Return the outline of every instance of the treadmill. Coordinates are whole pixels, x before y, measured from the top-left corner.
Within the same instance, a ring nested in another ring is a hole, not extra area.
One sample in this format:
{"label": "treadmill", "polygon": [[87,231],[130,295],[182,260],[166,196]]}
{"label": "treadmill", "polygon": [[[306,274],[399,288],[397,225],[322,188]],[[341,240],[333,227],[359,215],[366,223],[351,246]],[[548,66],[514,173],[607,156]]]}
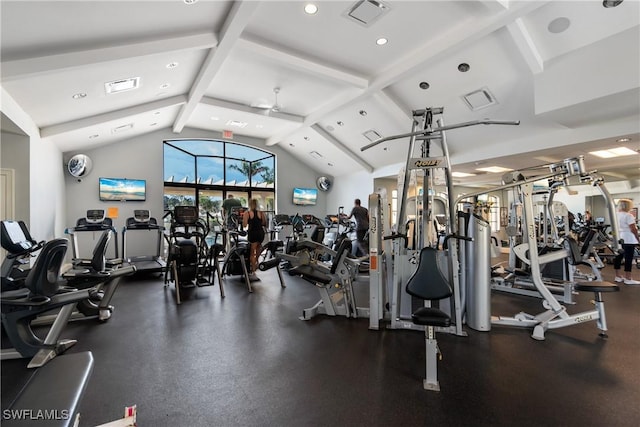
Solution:
{"label": "treadmill", "polygon": [[[112,219],[105,216],[105,210],[101,209],[91,209],[87,211],[85,218],[79,218],[76,222],[76,226],[65,230],[65,234],[69,234],[71,242],[73,259],[81,259],[83,258],[80,254],[78,239],[78,233],[89,232],[101,232],[107,230],[112,230],[114,238],[114,258],[118,260],[119,256],[118,234],[116,229],[113,225]],[[84,257],[85,258],[90,258],[90,255]]]}
{"label": "treadmill", "polygon": [[[166,262],[161,255],[162,242],[164,238],[164,227],[158,224],[156,219],[150,216],[150,210],[134,210],[134,216],[127,219],[122,233],[123,239],[122,246],[123,258],[125,262],[136,267],[136,272],[155,273],[163,273],[166,267]],[[148,233],[151,232],[157,234],[157,242],[155,254],[149,255],[127,256],[127,238],[131,232],[140,233],[144,232]]]}

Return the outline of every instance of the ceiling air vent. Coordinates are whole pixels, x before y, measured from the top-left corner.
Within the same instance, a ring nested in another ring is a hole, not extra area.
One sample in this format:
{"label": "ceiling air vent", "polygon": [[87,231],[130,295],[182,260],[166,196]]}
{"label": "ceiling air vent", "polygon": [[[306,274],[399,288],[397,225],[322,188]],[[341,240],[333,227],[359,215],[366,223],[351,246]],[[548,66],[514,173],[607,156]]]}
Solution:
{"label": "ceiling air vent", "polygon": [[467,106],[473,111],[476,111],[488,107],[492,105],[497,104],[497,100],[495,98],[487,88],[483,88],[464,95],[463,94],[462,98]]}
{"label": "ceiling air vent", "polygon": [[105,90],[107,94],[112,94],[131,90],[139,88],[140,77],[135,77],[133,78],[122,79],[114,81],[105,83]]}
{"label": "ceiling air vent", "polygon": [[371,130],[366,131],[362,134],[371,142],[374,142],[380,139],[381,139],[381,135],[377,132],[375,130],[371,129]]}
{"label": "ceiling air vent", "polygon": [[123,125],[112,128],[112,133],[115,134],[123,132],[130,130],[134,127],[134,124],[133,123],[130,123]]}
{"label": "ceiling air vent", "polygon": [[389,6],[379,1],[371,0],[361,0],[357,2],[342,15],[366,27],[370,26],[390,10]]}

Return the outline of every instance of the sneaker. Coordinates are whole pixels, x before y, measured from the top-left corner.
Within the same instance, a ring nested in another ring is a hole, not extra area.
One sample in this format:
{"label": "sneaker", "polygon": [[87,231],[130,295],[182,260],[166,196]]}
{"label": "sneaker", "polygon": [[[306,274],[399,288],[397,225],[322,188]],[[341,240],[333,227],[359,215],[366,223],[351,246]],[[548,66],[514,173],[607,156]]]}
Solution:
{"label": "sneaker", "polygon": [[615,277],[614,281],[618,283],[620,283],[624,282],[624,279],[621,277]]}
{"label": "sneaker", "polygon": [[631,279],[625,279],[624,282],[625,285],[640,285],[640,281],[638,281]]}

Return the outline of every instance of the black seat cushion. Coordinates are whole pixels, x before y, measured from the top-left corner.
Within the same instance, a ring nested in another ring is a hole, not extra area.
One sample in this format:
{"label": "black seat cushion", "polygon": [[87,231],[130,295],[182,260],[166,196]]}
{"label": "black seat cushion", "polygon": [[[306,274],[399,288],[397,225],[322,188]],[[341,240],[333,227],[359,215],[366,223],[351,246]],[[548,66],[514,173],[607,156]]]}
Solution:
{"label": "black seat cushion", "polygon": [[438,308],[428,307],[421,307],[415,311],[412,315],[412,320],[414,324],[430,326],[435,326],[446,327],[450,326],[451,322],[450,316],[445,313]]}
{"label": "black seat cushion", "polygon": [[290,269],[289,274],[292,275],[299,275],[306,279],[316,283],[329,284],[333,278],[331,276],[319,271],[315,269],[309,265],[301,265]]}
{"label": "black seat cushion", "polygon": [[594,292],[615,292],[619,291],[619,286],[613,283],[601,281],[592,281],[590,282],[579,282],[574,285],[574,289],[577,291]]}

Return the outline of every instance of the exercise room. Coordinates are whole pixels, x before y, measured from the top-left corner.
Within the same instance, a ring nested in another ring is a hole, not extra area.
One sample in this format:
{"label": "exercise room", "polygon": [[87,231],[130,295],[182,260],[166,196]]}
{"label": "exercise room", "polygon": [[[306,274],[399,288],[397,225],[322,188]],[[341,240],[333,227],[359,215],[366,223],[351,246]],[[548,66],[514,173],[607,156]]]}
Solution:
{"label": "exercise room", "polygon": [[8,427],[245,426],[635,426],[640,418],[640,343],[640,0],[513,1],[279,0],[24,1],[0,0],[0,194],[1,424]]}

